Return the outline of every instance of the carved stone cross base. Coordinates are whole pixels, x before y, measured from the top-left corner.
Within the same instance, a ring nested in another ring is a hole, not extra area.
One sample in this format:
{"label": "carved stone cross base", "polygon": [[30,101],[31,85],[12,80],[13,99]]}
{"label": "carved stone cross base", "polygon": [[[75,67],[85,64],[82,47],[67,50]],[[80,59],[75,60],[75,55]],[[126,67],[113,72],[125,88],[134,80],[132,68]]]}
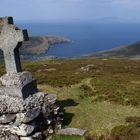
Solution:
{"label": "carved stone cross base", "polygon": [[37,92],[38,91],[37,89],[37,85],[36,80],[34,80],[31,73],[26,71],[22,72],[9,74],[6,74],[1,77],[0,78],[0,94],[4,94],[6,93],[7,95],[19,97],[23,99],[27,98],[28,96],[33,94]]}

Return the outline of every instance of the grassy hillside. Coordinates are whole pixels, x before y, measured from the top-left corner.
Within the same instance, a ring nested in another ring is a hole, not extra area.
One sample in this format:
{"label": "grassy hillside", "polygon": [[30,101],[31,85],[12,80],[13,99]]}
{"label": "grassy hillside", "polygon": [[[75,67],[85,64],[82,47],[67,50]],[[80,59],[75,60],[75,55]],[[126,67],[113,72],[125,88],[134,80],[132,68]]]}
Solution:
{"label": "grassy hillside", "polygon": [[133,44],[121,47],[116,48],[109,50],[100,52],[95,54],[94,56],[97,57],[108,58],[115,57],[119,58],[124,57],[135,59],[140,59],[140,41],[138,42],[137,42]]}
{"label": "grassy hillside", "polygon": [[[26,70],[31,71],[36,79],[38,80],[38,88],[43,91],[50,93],[55,93],[58,97],[58,103],[63,109],[65,113],[64,120],[64,127],[76,127],[81,128],[87,130],[86,136],[84,137],[54,136],[54,140],[69,140],[67,139],[76,140],[136,140],[140,140],[140,60],[114,59],[110,59],[106,60],[98,59],[78,59],[68,60],[64,60],[53,60],[31,61],[24,61],[23,69]],[[0,65],[0,75],[4,74],[4,66]]]}

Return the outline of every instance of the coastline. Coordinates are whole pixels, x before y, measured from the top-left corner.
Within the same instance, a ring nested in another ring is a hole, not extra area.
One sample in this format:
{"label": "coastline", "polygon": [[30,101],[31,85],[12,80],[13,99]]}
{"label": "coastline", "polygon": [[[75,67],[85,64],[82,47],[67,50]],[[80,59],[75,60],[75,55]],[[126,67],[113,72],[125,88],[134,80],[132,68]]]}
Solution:
{"label": "coastline", "polygon": [[71,40],[65,37],[59,36],[33,36],[29,38],[29,41],[23,43],[23,45],[20,49],[21,57],[24,59],[30,59],[35,58],[33,59],[37,58],[37,59],[44,55],[45,53],[46,55],[46,53],[50,47],[53,47],[53,45],[66,43],[70,43],[71,41]]}

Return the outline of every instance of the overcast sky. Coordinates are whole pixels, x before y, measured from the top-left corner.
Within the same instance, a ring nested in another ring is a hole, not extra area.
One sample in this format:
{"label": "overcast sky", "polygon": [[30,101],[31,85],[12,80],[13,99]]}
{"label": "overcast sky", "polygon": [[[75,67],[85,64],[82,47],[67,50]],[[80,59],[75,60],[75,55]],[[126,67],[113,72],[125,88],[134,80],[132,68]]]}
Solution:
{"label": "overcast sky", "polygon": [[75,21],[73,20],[80,21],[107,21],[132,22],[140,22],[140,0],[0,0],[0,16],[13,16],[15,20],[19,20],[42,21]]}

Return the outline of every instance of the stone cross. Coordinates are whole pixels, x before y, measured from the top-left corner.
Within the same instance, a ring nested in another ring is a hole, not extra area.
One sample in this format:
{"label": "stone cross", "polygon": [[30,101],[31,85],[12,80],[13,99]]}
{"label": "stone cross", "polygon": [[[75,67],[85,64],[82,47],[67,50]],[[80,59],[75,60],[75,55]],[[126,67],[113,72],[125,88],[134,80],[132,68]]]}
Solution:
{"label": "stone cross", "polygon": [[1,27],[0,36],[0,49],[3,51],[5,63],[6,68],[6,72],[9,73],[17,73],[22,71],[21,66],[19,53],[19,49],[22,44],[22,42],[28,40],[28,37],[27,30],[22,30],[16,27],[13,22],[13,18],[11,17],[3,17],[5,18],[0,18],[0,29]]}

